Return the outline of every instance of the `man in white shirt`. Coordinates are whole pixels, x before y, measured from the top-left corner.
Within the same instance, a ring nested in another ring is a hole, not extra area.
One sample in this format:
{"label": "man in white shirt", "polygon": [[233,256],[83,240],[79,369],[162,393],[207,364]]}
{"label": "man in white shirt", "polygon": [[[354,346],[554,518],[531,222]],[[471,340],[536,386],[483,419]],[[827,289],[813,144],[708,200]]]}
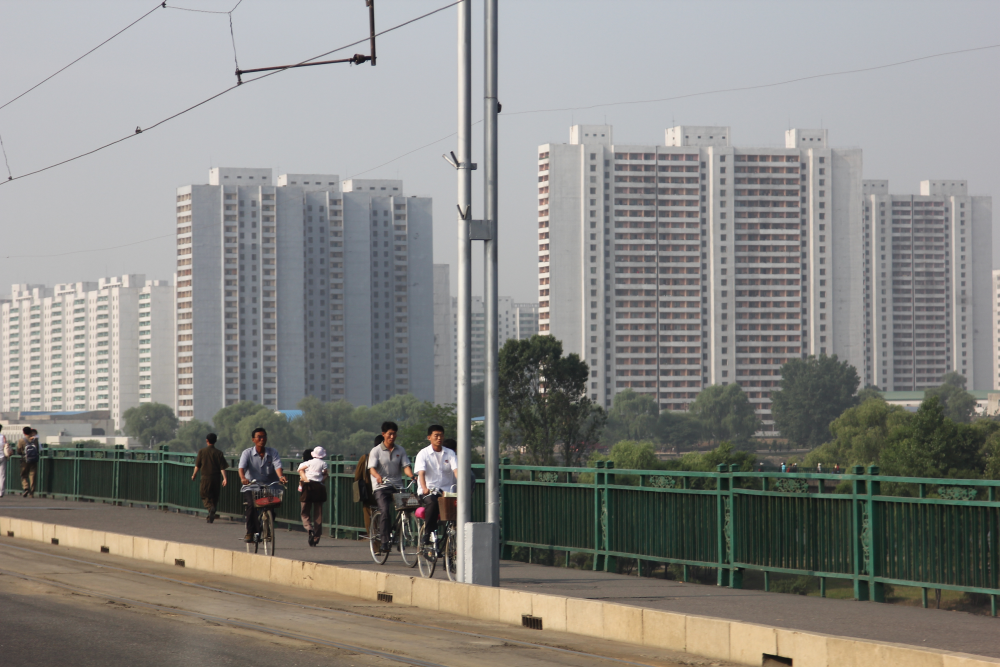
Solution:
{"label": "man in white shirt", "polygon": [[431,444],[418,452],[414,469],[418,476],[419,488],[425,512],[424,516],[426,524],[425,537],[436,531],[439,514],[438,498],[443,492],[452,491],[457,482],[457,472],[458,464],[455,452],[443,446],[444,430],[442,426],[436,424],[428,427],[427,441]]}

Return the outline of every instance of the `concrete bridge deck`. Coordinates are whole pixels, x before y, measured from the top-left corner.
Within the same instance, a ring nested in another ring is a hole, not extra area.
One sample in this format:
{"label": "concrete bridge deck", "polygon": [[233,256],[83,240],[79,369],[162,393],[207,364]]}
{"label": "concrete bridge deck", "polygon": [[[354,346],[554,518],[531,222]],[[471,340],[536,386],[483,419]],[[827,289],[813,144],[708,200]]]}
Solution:
{"label": "concrete bridge deck", "polygon": [[[792,629],[910,645],[1000,658],[1000,619],[952,611],[725,588],[666,580],[503,561],[501,565],[501,587],[565,596],[620,603],[675,612],[716,617]],[[243,524],[223,519],[210,525],[202,518],[186,514],[95,503],[6,496],[0,500],[0,515],[36,521],[242,551]],[[407,569],[395,553],[383,567],[372,562],[366,542],[324,538],[319,547],[308,548],[304,532],[282,531],[278,535],[278,556],[339,566],[420,576],[416,569]],[[434,578],[444,577],[440,568]]]}

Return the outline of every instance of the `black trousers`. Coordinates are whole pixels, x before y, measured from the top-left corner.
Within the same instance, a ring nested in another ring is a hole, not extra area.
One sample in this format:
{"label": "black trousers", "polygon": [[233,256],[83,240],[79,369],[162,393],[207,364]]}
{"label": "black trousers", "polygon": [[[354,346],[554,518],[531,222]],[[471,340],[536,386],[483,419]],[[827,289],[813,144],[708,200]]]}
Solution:
{"label": "black trousers", "polygon": [[433,493],[421,497],[421,503],[424,508],[425,534],[428,538],[437,528],[440,513],[438,499],[440,495]]}
{"label": "black trousers", "polygon": [[256,513],[256,508],[254,504],[254,496],[252,491],[243,491],[244,505],[244,514],[247,534],[252,534],[256,532],[257,528]]}
{"label": "black trousers", "polygon": [[395,489],[383,489],[374,490],[375,501],[381,513],[380,527],[373,526],[372,530],[378,529],[380,533],[380,540],[383,548],[388,548],[390,544],[392,522],[395,513],[393,496],[394,498]]}

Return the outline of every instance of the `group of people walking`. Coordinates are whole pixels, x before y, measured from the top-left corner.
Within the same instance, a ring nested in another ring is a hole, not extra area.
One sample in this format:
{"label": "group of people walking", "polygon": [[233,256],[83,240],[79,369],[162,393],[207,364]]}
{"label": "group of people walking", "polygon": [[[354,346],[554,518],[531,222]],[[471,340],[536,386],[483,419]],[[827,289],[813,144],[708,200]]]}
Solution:
{"label": "group of people walking", "polygon": [[[418,492],[429,534],[436,529],[439,512],[437,500],[443,493],[454,490],[457,480],[457,460],[454,441],[445,440],[443,426],[431,425],[427,431],[428,445],[419,452],[414,467],[403,448],[395,444],[399,426],[393,422],[385,421],[372,449],[359,460],[355,473],[355,500],[363,504],[366,531],[376,530],[380,533],[382,548],[389,550],[394,494],[403,489],[403,475],[417,480]],[[281,457],[277,450],[268,446],[266,429],[256,428],[252,434],[253,445],[241,452],[238,469],[244,503],[244,517],[247,529],[244,540],[252,542],[256,517],[253,496],[254,489],[287,482]],[[326,480],[329,475],[329,465],[325,460],[327,453],[322,446],[303,452],[303,461],[298,465],[300,516],[311,546],[318,546],[322,532],[322,508],[328,498]],[[215,521],[221,491],[227,484],[226,472],[228,465],[225,455],[216,448],[217,436],[210,432],[206,437],[206,446],[198,452],[191,480],[201,473],[200,493],[209,524]],[[381,508],[382,526],[370,526],[372,506]]]}
{"label": "group of people walking", "polygon": [[40,447],[37,430],[27,426],[22,429],[22,437],[17,440],[16,448],[8,442],[7,438],[2,432],[2,425],[0,425],[0,497],[5,496],[7,484],[6,480],[8,460],[16,453],[21,456],[21,476],[22,497],[33,497],[36,489],[37,472],[40,455]]}

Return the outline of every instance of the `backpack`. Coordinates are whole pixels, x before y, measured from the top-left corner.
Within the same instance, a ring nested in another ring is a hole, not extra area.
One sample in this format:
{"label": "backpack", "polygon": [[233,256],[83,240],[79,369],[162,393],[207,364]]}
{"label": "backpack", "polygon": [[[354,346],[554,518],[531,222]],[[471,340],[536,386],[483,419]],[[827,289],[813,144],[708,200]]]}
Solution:
{"label": "backpack", "polygon": [[33,442],[30,442],[25,445],[24,452],[25,461],[29,463],[36,463],[39,459],[39,450],[38,445]]}

